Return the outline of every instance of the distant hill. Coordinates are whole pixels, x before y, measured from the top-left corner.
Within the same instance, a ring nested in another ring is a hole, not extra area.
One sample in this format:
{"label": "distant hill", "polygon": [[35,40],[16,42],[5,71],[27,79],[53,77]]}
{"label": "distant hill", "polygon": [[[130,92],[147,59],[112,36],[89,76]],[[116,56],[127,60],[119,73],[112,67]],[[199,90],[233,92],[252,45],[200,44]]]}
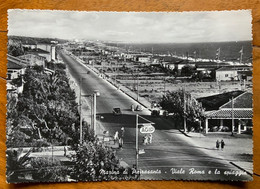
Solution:
{"label": "distant hill", "polygon": [[52,42],[50,41],[58,41],[58,43],[64,43],[69,41],[67,40],[55,38],[41,38],[33,37],[17,36],[8,36],[8,39],[11,39],[17,41],[21,41],[22,44],[28,43],[29,44],[45,43],[49,44],[50,43]]}

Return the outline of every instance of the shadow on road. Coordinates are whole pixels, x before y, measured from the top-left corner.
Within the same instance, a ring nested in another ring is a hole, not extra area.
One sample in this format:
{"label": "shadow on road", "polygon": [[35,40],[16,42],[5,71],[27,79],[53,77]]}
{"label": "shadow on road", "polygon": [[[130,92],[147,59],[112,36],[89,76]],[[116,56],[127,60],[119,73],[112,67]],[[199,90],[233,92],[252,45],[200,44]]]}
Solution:
{"label": "shadow on road", "polygon": [[[135,128],[136,126],[136,115],[126,114],[118,115],[114,115],[111,113],[100,113],[102,114],[97,114],[97,116],[101,122],[106,123],[112,123],[117,124],[115,125],[121,124],[128,128]],[[154,123],[153,126],[154,126],[156,130],[165,130],[176,129],[173,120],[164,118],[162,117],[156,117],[145,115],[143,116],[142,114],[142,118],[143,117]],[[140,124],[145,123],[149,123],[149,122],[139,117],[138,122]]]}

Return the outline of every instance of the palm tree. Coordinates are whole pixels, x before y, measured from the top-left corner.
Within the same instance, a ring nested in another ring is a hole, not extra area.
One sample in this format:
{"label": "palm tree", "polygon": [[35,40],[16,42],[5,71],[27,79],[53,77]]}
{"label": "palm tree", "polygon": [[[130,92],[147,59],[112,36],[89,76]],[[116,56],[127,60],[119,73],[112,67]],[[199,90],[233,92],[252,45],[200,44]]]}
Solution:
{"label": "palm tree", "polygon": [[22,149],[18,150],[8,150],[6,151],[7,159],[6,167],[7,171],[6,170],[7,181],[10,182],[18,182],[19,176],[20,175],[21,175],[20,171],[25,168],[29,163],[30,156],[29,158],[29,156],[32,150],[33,149],[31,149],[23,155],[22,154]]}

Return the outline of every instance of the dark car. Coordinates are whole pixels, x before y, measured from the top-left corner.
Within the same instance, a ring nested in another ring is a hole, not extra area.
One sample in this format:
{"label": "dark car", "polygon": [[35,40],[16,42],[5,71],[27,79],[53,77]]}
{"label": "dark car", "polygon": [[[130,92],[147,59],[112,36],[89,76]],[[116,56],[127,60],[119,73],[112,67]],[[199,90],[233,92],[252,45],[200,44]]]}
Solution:
{"label": "dark car", "polygon": [[121,115],[122,113],[120,108],[113,108],[113,112],[112,110],[113,114],[114,115]]}
{"label": "dark car", "polygon": [[151,116],[158,117],[160,116],[160,110],[152,110],[151,112]]}

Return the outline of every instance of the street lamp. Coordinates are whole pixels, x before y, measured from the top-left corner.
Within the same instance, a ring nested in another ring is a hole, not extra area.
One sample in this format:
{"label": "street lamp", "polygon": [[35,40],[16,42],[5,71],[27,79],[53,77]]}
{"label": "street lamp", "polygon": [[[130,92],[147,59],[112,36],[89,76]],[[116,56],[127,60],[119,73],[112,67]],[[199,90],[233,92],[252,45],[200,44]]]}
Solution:
{"label": "street lamp", "polygon": [[[93,127],[94,135],[95,137],[96,133],[96,93],[94,93],[90,95],[82,95],[82,79],[84,78],[81,78],[80,81],[80,94],[79,99],[80,115],[80,144],[84,143],[83,142],[83,136],[82,119],[82,97],[93,97],[93,106],[91,105],[92,106],[91,109],[91,123]],[[92,105],[92,102],[91,103]]]}
{"label": "street lamp", "polygon": [[[145,118],[140,116],[141,115],[136,114],[136,170],[138,170],[138,164],[139,154],[138,139],[138,127],[139,125],[143,126],[147,125],[145,126],[151,126],[153,123],[154,125],[154,123]],[[138,123],[138,119],[139,117],[148,122],[149,123]],[[154,133],[154,130],[153,131]]]}

